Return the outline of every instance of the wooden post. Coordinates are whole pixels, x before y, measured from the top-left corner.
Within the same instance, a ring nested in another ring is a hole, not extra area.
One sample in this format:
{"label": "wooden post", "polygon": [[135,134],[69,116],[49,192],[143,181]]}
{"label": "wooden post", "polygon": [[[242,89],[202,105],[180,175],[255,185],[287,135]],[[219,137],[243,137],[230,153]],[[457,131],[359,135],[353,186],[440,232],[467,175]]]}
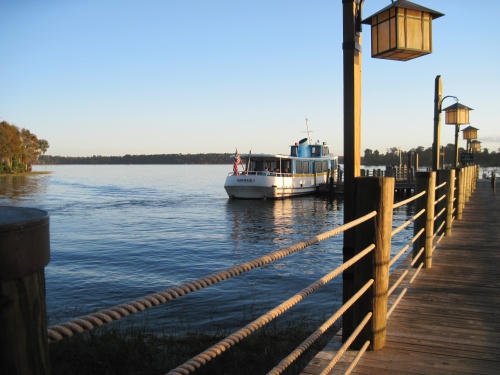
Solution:
{"label": "wooden post", "polygon": [[453,211],[455,195],[455,169],[451,169],[449,175],[448,185],[447,198],[446,224],[446,229],[445,236],[452,236]]}
{"label": "wooden post", "polygon": [[464,183],[463,187],[464,191],[464,205],[465,207],[465,203],[469,201],[469,171],[468,167],[463,167],[464,177]]}
{"label": "wooden post", "polygon": [[415,257],[422,247],[424,247],[424,267],[429,269],[432,265],[432,254],[433,246],[434,224],[435,200],[436,172],[417,172],[416,177],[416,193],[420,193],[422,191],[427,191],[425,198],[417,200],[416,207],[417,212],[424,208],[426,209],[426,213],[417,219],[414,228],[414,232],[417,233],[423,228],[425,228],[424,232],[420,237],[418,241],[415,241],[413,249],[413,256]]}
{"label": "wooden post", "polygon": [[440,123],[441,109],[442,87],[442,82],[441,77],[439,74],[435,79],[435,84],[434,107],[434,135],[432,147],[432,170],[437,171],[439,168],[440,139]]}
{"label": "wooden post", "polygon": [[462,216],[464,205],[465,198],[464,195],[465,175],[464,168],[459,168],[458,171],[458,181],[457,190],[458,194],[456,208],[457,213],[456,215],[456,219],[458,220],[462,220]]}
{"label": "wooden post", "polygon": [[[344,158],[344,224],[355,220],[355,178],[360,176],[361,144],[361,62],[362,58],[361,47],[361,33],[356,24],[356,19],[360,20],[361,0],[343,0],[342,6],[343,12],[343,100]],[[355,242],[354,229],[344,231],[343,246],[343,258],[344,262],[350,259],[354,254]],[[353,271],[349,269],[343,273],[343,299],[345,303],[353,294]],[[348,322],[350,318],[348,313],[343,318],[348,328],[353,326]],[[347,339],[352,331],[343,330],[343,341]]]}
{"label": "wooden post", "polygon": [[45,289],[44,268],[49,262],[50,255],[49,236],[49,220],[47,212],[31,208],[13,207],[0,207],[0,374],[50,374],[45,297]]}
{"label": "wooden post", "polygon": [[356,264],[353,269],[353,284],[355,292],[371,278],[375,281],[372,289],[368,292],[349,310],[351,326],[346,327],[344,322],[344,329],[352,332],[369,311],[373,312],[371,326],[367,326],[352,346],[359,349],[366,340],[370,340],[372,350],[379,350],[385,345],[387,309],[392,222],[395,179],[391,178],[374,177],[356,178],[356,217],[362,216],[376,209],[377,213],[376,218],[360,225],[355,228],[356,243],[355,252],[357,254],[375,241],[376,249]]}

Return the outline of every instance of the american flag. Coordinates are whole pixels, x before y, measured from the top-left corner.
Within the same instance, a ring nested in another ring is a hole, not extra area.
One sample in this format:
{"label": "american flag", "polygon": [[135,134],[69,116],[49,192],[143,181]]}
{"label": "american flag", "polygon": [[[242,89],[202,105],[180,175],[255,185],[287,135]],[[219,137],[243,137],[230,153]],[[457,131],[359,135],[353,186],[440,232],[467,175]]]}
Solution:
{"label": "american flag", "polygon": [[237,149],[236,150],[233,167],[233,174],[235,175],[239,175],[238,168],[238,164],[242,164],[241,159]]}

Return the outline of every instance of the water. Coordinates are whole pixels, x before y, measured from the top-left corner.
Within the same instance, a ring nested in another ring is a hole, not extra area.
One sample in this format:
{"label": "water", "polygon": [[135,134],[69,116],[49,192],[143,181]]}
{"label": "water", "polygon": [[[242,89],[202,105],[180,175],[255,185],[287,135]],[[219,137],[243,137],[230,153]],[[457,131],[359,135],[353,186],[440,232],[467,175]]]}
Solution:
{"label": "water", "polygon": [[[233,165],[75,165],[71,166],[36,166],[35,171],[48,171],[52,173],[23,176],[0,176],[0,204],[41,208],[50,213],[51,260],[46,269],[46,290],[49,325],[57,324],[82,315],[158,292],[289,246],[341,225],[343,221],[342,198],[331,202],[314,196],[275,201],[247,201],[229,200],[223,188],[224,178]],[[338,236],[271,264],[137,315],[141,325],[170,332],[191,329],[204,330],[237,325],[254,317],[293,295],[339,265],[342,259],[342,236]],[[311,320],[319,320],[336,310],[342,302],[340,277],[298,306],[299,315]],[[393,239],[393,252],[397,252],[412,236],[413,231],[411,226]],[[405,221],[413,212],[412,208],[402,207],[396,211],[395,225]]]}

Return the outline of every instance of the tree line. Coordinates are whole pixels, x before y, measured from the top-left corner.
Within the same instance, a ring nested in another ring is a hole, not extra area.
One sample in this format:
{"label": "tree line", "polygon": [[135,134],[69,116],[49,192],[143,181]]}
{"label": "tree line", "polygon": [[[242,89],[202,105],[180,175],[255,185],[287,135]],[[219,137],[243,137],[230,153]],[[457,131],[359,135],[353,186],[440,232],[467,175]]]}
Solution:
{"label": "tree line", "polygon": [[[432,147],[426,148],[420,146],[407,151],[400,150],[398,147],[389,148],[385,154],[382,154],[377,150],[366,149],[361,159],[361,164],[367,166],[381,166],[405,164],[414,164],[415,155],[418,155],[418,165],[424,167],[428,167],[432,165]],[[478,164],[485,167],[496,166],[500,166],[500,150],[490,152],[488,148],[484,148],[481,152],[476,152],[473,154],[474,164]],[[449,166],[453,165],[455,156],[455,148],[454,144],[448,144],[440,149],[440,166]],[[458,152],[458,162],[460,162],[460,155],[467,152],[464,148],[459,147]],[[411,158],[412,163],[408,163]]]}
{"label": "tree line", "polygon": [[90,164],[94,165],[101,164],[185,164],[231,164],[233,160],[230,153],[209,153],[207,154],[163,154],[141,155],[107,156],[74,157],[54,156],[46,155],[40,157],[40,164]]}
{"label": "tree line", "polygon": [[[75,157],[61,156],[41,155],[39,159],[39,164],[64,164],[69,165],[84,164],[88,165],[109,164],[113,165],[122,164],[231,164],[233,161],[231,153],[185,154],[176,154],[127,155],[121,156],[103,156]],[[412,158],[411,164],[414,164],[415,156],[418,153],[418,162],[420,167],[432,166],[432,148],[425,148],[421,146],[407,151],[403,151],[396,147],[388,149],[386,153],[382,154],[377,150],[366,149],[361,159],[361,164],[365,166],[384,166],[404,164],[410,164],[409,159]],[[479,152],[474,153],[474,163],[484,166],[500,166],[500,152],[490,152],[486,148]],[[440,161],[440,165],[451,166],[454,161],[454,144],[449,144],[442,148],[442,153]],[[343,164],[343,157],[339,155],[339,163]],[[459,158],[461,153],[466,151],[462,148],[459,148]]]}
{"label": "tree line", "polygon": [[20,128],[3,120],[0,124],[0,173],[5,173],[26,172],[32,170],[32,166],[38,162],[40,156],[44,154],[50,146],[46,140],[40,139],[28,129]]}

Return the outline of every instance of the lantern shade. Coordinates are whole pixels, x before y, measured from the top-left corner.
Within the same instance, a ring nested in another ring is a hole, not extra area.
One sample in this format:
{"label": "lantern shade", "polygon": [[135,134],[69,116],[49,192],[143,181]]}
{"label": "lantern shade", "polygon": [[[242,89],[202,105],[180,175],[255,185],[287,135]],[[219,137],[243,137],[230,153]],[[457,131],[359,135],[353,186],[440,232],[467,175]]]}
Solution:
{"label": "lantern shade", "polygon": [[477,131],[480,130],[476,128],[471,126],[468,126],[468,127],[462,130],[463,134],[463,139],[466,140],[470,140],[477,139]]}
{"label": "lantern shade", "polygon": [[473,109],[459,103],[456,103],[444,109],[446,114],[445,119],[446,124],[454,125],[469,124],[469,111]]}
{"label": "lantern shade", "polygon": [[371,25],[372,57],[392,60],[407,61],[428,54],[432,52],[432,20],[445,15],[405,0],[398,0],[375,14],[362,21],[363,24]]}
{"label": "lantern shade", "polygon": [[476,140],[472,140],[474,141],[471,141],[470,146],[473,152],[480,152],[481,150],[481,142]]}

